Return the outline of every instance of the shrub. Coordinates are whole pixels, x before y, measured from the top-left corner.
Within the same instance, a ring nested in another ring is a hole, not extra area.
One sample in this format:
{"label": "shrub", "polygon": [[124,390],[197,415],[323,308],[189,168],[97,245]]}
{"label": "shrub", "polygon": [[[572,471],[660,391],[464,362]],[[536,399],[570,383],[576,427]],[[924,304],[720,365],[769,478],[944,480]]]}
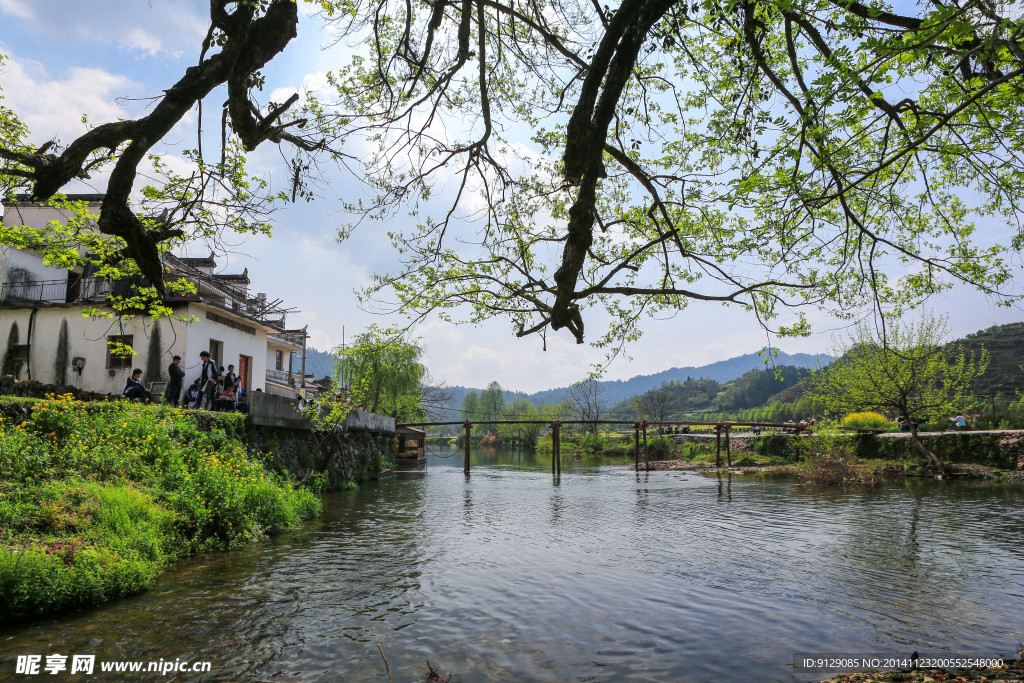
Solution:
{"label": "shrub", "polygon": [[652,438],[648,437],[648,454],[650,459],[655,460],[664,460],[674,457],[674,442],[670,436],[656,436]]}
{"label": "shrub", "polygon": [[771,434],[751,439],[748,445],[749,449],[758,454],[766,456],[788,459],[795,455],[794,448],[794,441],[796,441],[792,436],[780,434]]}
{"label": "shrub", "polygon": [[841,422],[842,427],[850,429],[882,429],[891,430],[894,426],[892,421],[884,416],[876,412],[866,411],[846,415]]}
{"label": "shrub", "polygon": [[577,448],[585,454],[592,455],[604,450],[605,442],[603,438],[598,434],[590,434],[581,434],[577,441]]}
{"label": "shrub", "polygon": [[800,475],[805,479],[815,484],[830,485],[856,483],[862,482],[862,477],[850,458],[840,450],[816,454],[808,458],[808,469]]}
{"label": "shrub", "polygon": [[169,560],[199,550],[231,548],[289,527],[320,512],[320,500],[309,490],[296,488],[283,477],[266,471],[261,463],[250,460],[236,436],[243,432],[236,420],[213,422],[211,431],[202,431],[189,414],[167,406],[147,406],[125,402],[81,404],[66,397],[38,401],[28,419],[16,425],[0,421],[0,524],[11,532],[0,549],[0,618],[16,614],[36,614],[77,605],[93,603],[146,589]]}

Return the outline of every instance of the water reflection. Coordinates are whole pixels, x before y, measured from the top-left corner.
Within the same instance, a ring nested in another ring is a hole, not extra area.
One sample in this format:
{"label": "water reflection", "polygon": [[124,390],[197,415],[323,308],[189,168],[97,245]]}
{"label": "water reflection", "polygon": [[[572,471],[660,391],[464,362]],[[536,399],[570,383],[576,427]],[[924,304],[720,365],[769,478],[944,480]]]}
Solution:
{"label": "water reflection", "polygon": [[562,477],[551,475],[551,454],[474,449],[471,478],[462,476],[462,452],[432,451],[424,473],[403,473],[356,491],[330,495],[323,518],[291,534],[235,552],[182,561],[148,594],[89,611],[0,631],[1,679],[9,674],[18,653],[93,653],[106,660],[175,658],[210,659],[215,670],[203,680],[385,681],[376,642],[383,644],[395,681],[411,681],[427,659],[472,681],[682,681],[813,680],[813,675],[794,676],[788,664],[794,651],[885,652],[911,649],[1010,654],[1024,631],[1024,554],[1020,541],[1021,488],[984,485],[947,485],[913,481],[853,489],[824,488],[725,475],[709,477],[681,472],[651,472],[564,457]]}

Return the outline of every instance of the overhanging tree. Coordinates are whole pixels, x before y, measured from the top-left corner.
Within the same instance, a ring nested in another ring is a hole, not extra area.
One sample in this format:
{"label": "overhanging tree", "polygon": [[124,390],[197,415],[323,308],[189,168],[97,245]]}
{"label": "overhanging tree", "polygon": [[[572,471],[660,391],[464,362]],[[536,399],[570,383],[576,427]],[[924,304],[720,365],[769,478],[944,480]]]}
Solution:
{"label": "overhanging tree", "polygon": [[836,360],[826,368],[816,371],[809,380],[812,397],[823,401],[829,411],[842,414],[866,410],[872,410],[901,417],[911,426],[910,436],[916,448],[937,466],[941,464],[933,452],[924,445],[917,433],[917,421],[941,423],[962,409],[961,402],[971,391],[974,382],[986,369],[989,358],[987,352],[966,354],[961,345],[941,344],[948,331],[944,320],[925,317],[917,324],[889,324],[884,338],[879,338],[865,325],[859,326],[855,333],[833,351]]}
{"label": "overhanging tree", "polygon": [[[1024,30],[1017,4],[976,0],[926,3],[903,15],[882,4],[840,0],[625,0],[614,8],[583,1],[524,2],[491,0],[413,4],[362,0],[351,30],[371,34],[376,54],[337,74],[343,107],[362,114],[353,127],[380,143],[365,168],[377,203],[352,209],[387,219],[411,197],[427,200],[440,171],[457,171],[454,198],[440,210],[427,211],[416,228],[391,230],[407,258],[404,270],[380,278],[366,295],[408,311],[511,319],[519,336],[566,328],[582,343],[584,308],[603,308],[613,319],[598,343],[612,344],[636,338],[640,318],[675,313],[696,300],[738,305],[781,334],[807,331],[803,320],[780,326],[777,316],[788,308],[821,307],[840,315],[869,306],[881,312],[912,307],[936,292],[961,282],[1009,301],[1020,297],[1011,284],[1008,253],[1022,246],[1020,207]],[[978,238],[973,222],[981,216],[1006,220],[1015,234],[1008,245]],[[966,191],[979,193],[976,205],[965,204]]]}
{"label": "overhanging tree", "polygon": [[[141,273],[149,282],[135,294],[152,300],[166,292],[160,252],[191,237],[216,241],[224,230],[242,233],[269,232],[268,214],[290,193],[272,190],[264,179],[249,176],[245,170],[246,155],[265,142],[276,143],[289,158],[291,199],[308,195],[304,183],[318,152],[331,153],[321,130],[305,129],[307,118],[286,116],[300,98],[295,94],[284,102],[259,104],[257,95],[265,83],[261,70],[297,36],[299,0],[210,0],[208,33],[197,48],[198,62],[185,70],[180,79],[156,97],[144,116],[90,126],[87,132],[64,146],[53,140],[31,143],[29,132],[12,111],[0,107],[0,194],[10,201],[22,190],[30,201],[49,202],[71,213],[68,226],[53,224],[40,231],[13,224],[4,225],[2,243],[20,247],[29,242],[44,253],[48,264],[71,268],[90,263],[108,278]],[[153,152],[189,111],[199,111],[195,147],[181,152],[193,169],[183,176],[174,172]],[[86,216],[83,207],[63,202],[59,193],[76,180],[88,179],[102,169],[109,173],[99,217]],[[204,157],[203,124],[220,132],[220,144]],[[151,163],[158,181],[139,188],[140,165]],[[213,121],[203,118],[203,101],[212,96],[219,96]],[[335,12],[335,5],[317,0],[327,14]],[[133,192],[141,194],[141,200],[132,201]]]}
{"label": "overhanging tree", "polygon": [[[393,292],[402,310],[479,320],[506,315],[520,336],[567,328],[582,343],[586,308],[603,308],[613,320],[597,342],[612,345],[637,338],[641,318],[676,313],[695,300],[738,305],[779,333],[804,333],[804,322],[781,326],[778,315],[789,308],[820,307],[841,315],[868,305],[879,311],[916,305],[935,292],[962,282],[1010,302],[1020,297],[1010,279],[1009,252],[1021,248],[1023,24],[1017,4],[980,0],[929,3],[901,15],[884,4],[839,0],[625,0],[615,8],[581,0],[526,2],[518,0],[316,0],[326,17],[362,46],[352,63],[330,76],[338,91],[333,99],[258,104],[261,69],[293,40],[299,20],[295,0],[210,0],[210,29],[196,61],[140,119],[100,124],[64,148],[31,144],[16,123],[0,124],[3,190],[26,187],[35,199],[47,199],[71,181],[108,163],[112,168],[98,229],[111,240],[102,262],[134,264],[162,292],[159,249],[187,236],[210,236],[212,223],[243,232],[268,229],[266,214],[277,201],[309,193],[307,182],[324,154],[341,160],[344,141],[362,137],[377,149],[362,168],[373,201],[349,207],[360,214],[385,219],[412,202],[423,217],[417,227],[391,230],[406,259],[403,271],[381,277],[368,296]],[[189,155],[196,169],[190,176],[166,175],[137,207],[128,202],[140,164],[173,125],[225,85],[220,148],[204,158],[200,135]],[[287,150],[289,193],[257,185],[244,172],[245,154],[268,140]],[[1014,231],[1007,245],[978,237],[974,220],[1006,220]],[[444,207],[421,204],[455,172],[455,194]]]}

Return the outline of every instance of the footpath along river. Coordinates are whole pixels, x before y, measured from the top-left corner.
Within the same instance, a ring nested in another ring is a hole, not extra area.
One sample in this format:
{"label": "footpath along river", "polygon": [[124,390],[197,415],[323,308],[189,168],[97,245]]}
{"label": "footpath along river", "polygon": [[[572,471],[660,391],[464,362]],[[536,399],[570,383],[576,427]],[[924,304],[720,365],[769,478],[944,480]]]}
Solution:
{"label": "footpath along river", "polygon": [[[426,474],[399,474],[359,489],[326,496],[323,517],[298,530],[235,552],[211,554],[178,562],[146,594],[100,607],[0,629],[0,680],[387,681],[376,643],[383,645],[395,683],[410,683],[423,673],[426,661],[471,683],[547,681],[592,683],[618,681],[812,681],[832,675],[794,672],[793,653],[961,653],[1014,656],[1024,632],[1024,486],[985,483],[893,482],[849,489],[817,487],[786,481],[673,472],[634,473],[630,466],[566,461],[559,481],[550,475],[550,456],[499,451],[475,452],[471,478],[463,478],[461,456],[443,448],[431,456]],[[14,675],[17,654],[95,654],[98,661],[209,660],[212,668],[207,674]]]}

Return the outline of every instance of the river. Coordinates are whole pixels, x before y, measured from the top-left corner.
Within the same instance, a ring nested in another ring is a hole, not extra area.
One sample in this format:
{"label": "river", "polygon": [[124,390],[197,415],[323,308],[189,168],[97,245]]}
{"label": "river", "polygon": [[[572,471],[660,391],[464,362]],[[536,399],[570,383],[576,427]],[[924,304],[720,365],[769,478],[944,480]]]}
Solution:
{"label": "river", "polygon": [[209,660],[209,674],[97,674],[70,680],[387,681],[377,643],[383,647],[395,683],[409,683],[423,673],[426,661],[468,683],[538,681],[593,683],[609,681],[810,681],[828,676],[794,672],[793,653],[878,653],[941,652],[1014,656],[1024,632],[1024,486],[909,481],[847,489],[814,487],[788,481],[679,472],[643,472],[597,460],[567,461],[559,480],[550,475],[550,456],[508,451],[477,451],[469,480],[462,473],[461,455],[443,447],[431,456],[425,473],[402,473],[353,491],[327,495],[323,517],[291,533],[230,553],[215,553],[179,561],[150,592],[107,605],[0,629],[0,680],[12,675],[14,658],[23,654],[95,654],[98,660]]}

